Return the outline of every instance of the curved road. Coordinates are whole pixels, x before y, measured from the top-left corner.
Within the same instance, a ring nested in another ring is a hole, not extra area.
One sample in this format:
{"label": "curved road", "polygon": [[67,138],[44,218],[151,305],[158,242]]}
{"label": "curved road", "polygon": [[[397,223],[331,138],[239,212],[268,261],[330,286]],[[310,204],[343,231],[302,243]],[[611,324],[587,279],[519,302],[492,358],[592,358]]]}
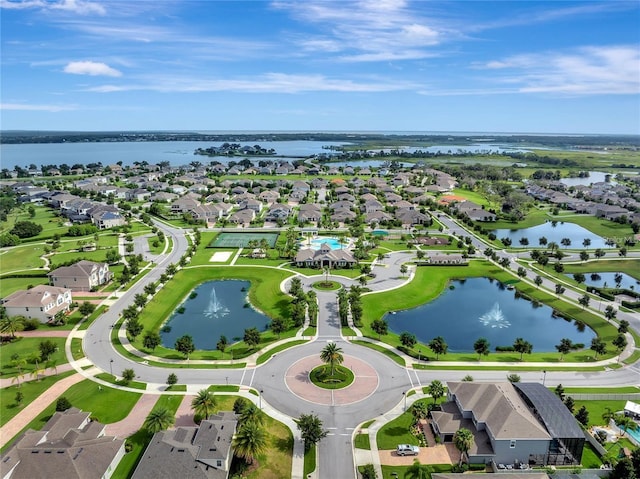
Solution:
{"label": "curved road", "polygon": [[[264,400],[277,410],[295,419],[303,413],[318,414],[329,434],[319,445],[318,477],[355,477],[352,443],[353,430],[362,422],[385,413],[403,401],[403,393],[414,387],[425,385],[435,379],[446,381],[459,380],[466,375],[466,371],[421,371],[404,368],[382,355],[370,349],[349,343],[342,338],[338,319],[335,293],[319,292],[317,296],[319,303],[318,337],[312,342],[278,353],[266,363],[254,368],[230,369],[197,369],[197,366],[179,371],[180,381],[192,387],[207,387],[212,384],[234,384],[248,386],[263,391]],[[373,366],[379,375],[378,387],[370,397],[357,403],[339,406],[326,405],[309,402],[291,393],[285,382],[284,373],[297,360],[312,355],[317,355],[328,341],[336,341],[345,354],[357,357]],[[183,230],[156,223],[173,241],[174,249],[162,258],[144,278],[122,295],[118,301],[89,327],[83,341],[86,356],[100,369],[118,374],[125,368],[134,368],[139,379],[147,383],[164,384],[168,375],[176,369],[149,366],[133,361],[120,355],[109,340],[112,326],[123,309],[132,303],[134,295],[142,292],[145,285],[157,280],[169,264],[177,263],[189,245]],[[619,386],[639,383],[640,367],[635,364],[617,370],[601,372],[550,372],[546,374],[546,384],[561,383],[566,386]],[[374,269],[377,275],[368,285],[373,291],[397,287],[408,281],[399,274],[400,265],[415,256],[408,253],[394,253]],[[472,237],[476,248],[485,248],[485,244],[448,218],[440,218],[452,232]],[[505,371],[473,370],[473,377],[478,380],[505,380]],[[541,372],[521,372],[523,381],[543,381]],[[640,331],[640,321],[634,314],[631,326]],[[307,288],[313,280],[303,277],[303,283]],[[349,286],[354,281],[334,277]]]}

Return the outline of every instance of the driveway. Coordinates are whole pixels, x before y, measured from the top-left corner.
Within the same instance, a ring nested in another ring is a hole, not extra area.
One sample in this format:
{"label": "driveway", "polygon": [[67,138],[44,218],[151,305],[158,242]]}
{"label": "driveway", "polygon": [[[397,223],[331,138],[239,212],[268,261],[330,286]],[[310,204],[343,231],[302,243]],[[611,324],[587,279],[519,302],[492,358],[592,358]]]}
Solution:
{"label": "driveway", "polygon": [[453,444],[441,444],[430,447],[420,447],[420,453],[416,456],[398,456],[394,450],[380,450],[379,454],[381,465],[402,466],[407,466],[412,464],[416,458],[423,464],[453,464],[457,462],[459,458],[459,453]]}

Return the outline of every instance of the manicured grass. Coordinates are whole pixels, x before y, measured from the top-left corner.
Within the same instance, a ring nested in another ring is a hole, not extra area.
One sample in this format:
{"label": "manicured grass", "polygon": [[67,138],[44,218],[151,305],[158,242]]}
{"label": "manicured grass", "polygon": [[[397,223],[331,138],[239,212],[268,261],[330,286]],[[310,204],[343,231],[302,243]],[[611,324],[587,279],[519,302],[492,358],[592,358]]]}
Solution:
{"label": "manicured grass", "polygon": [[0,228],[1,233],[11,230],[17,221],[29,221],[40,225],[44,228],[39,235],[28,239],[30,241],[37,241],[52,237],[56,234],[63,235],[68,231],[68,227],[64,226],[65,219],[56,215],[54,210],[47,207],[34,205],[35,211],[35,217],[31,218],[26,207],[21,207],[15,208],[8,214],[7,221],[1,223]]}
{"label": "manicured grass", "polygon": [[137,381],[132,381],[125,383],[121,380],[116,379],[116,377],[108,373],[100,373],[95,375],[95,377],[102,380],[112,384],[123,386],[136,389],[146,390],[146,383],[141,382]]}
{"label": "manicured grass", "polygon": [[[48,284],[48,278],[44,275],[39,277],[29,277],[7,278],[0,278],[0,291],[2,291],[2,296],[5,297],[17,291],[28,289],[31,286],[36,286],[42,284]],[[5,255],[0,256],[0,264],[4,269],[4,261]]]}
{"label": "manicured grass", "polygon": [[[30,381],[22,383],[18,388],[17,384],[4,388],[0,389],[0,422],[1,427],[25,408],[24,407],[30,403],[55,383],[60,380],[75,373],[75,371],[68,371],[57,375],[51,375],[37,381]],[[15,395],[19,390],[24,396],[21,406],[15,403]]]}
{"label": "manicured grass", "polygon": [[395,352],[377,344],[359,340],[355,340],[351,343],[355,344],[373,349],[383,354],[388,357],[395,362],[404,367],[406,364],[404,359]]}
{"label": "manicured grass", "polygon": [[573,388],[570,387],[564,388],[565,394],[571,395],[572,394],[625,394],[638,393],[640,392],[640,388],[633,386],[629,386],[625,387],[618,387],[614,388],[610,387],[605,387],[599,388],[595,387]]}
{"label": "manicured grass", "polygon": [[341,334],[344,336],[351,337],[355,337],[356,335],[356,333],[352,328],[348,327],[341,327]]}
{"label": "manicured grass", "polygon": [[40,355],[39,344],[43,341],[49,340],[55,343],[57,349],[47,361],[59,365],[63,364],[67,362],[64,349],[66,338],[26,337],[20,337],[10,343],[6,343],[0,346],[0,357],[2,357],[0,376],[2,378],[14,377],[18,373],[18,369],[12,365],[12,356],[17,354],[20,359],[24,359],[28,362],[22,368],[23,374],[29,375],[36,367],[35,359],[37,358],[39,367],[44,369],[47,363],[40,360]]}
{"label": "manicured grass", "polygon": [[303,476],[306,477],[313,472],[316,468],[316,455],[317,447],[313,446],[304,452],[304,472]]}
{"label": "manicured grass", "polygon": [[[452,366],[442,365],[437,363],[430,364],[413,364],[414,369],[425,370],[452,370],[467,371],[480,370],[507,371],[538,371],[542,372],[542,370],[553,371],[576,371],[576,368],[568,366],[564,367],[560,366],[556,367],[547,365],[543,367],[537,366],[526,366],[524,362],[522,366],[515,365],[503,366],[482,366],[483,362],[478,362],[478,366],[469,365],[463,366]],[[594,366],[592,367],[587,366],[578,368],[580,372],[591,371],[605,371],[605,366]],[[609,369],[614,367],[610,364]],[[472,359],[468,359],[468,361],[473,361]],[[477,363],[477,355],[475,360]]]}
{"label": "manicured grass", "polygon": [[600,456],[593,446],[589,443],[585,441],[581,463],[584,468],[591,469],[599,469],[602,464],[602,461]]}
{"label": "manicured grass", "polygon": [[576,400],[575,403],[574,411],[577,411],[584,405],[589,413],[589,420],[588,427],[592,426],[605,425],[606,421],[602,419],[602,415],[606,410],[606,408],[610,408],[614,412],[622,411],[626,402],[625,400],[602,400],[588,401]]}
{"label": "manicured grass", "polygon": [[371,449],[370,440],[369,434],[358,434],[355,436],[354,443],[354,447],[356,448],[369,450]]}
{"label": "manicured grass", "polygon": [[108,310],[108,306],[101,305],[85,320],[81,324],[78,329],[81,330],[86,330],[91,325],[93,321],[99,317],[102,314]]}
{"label": "manicured grass", "polygon": [[14,247],[7,250],[0,255],[0,263],[2,266],[2,273],[6,274],[12,271],[17,271],[40,268],[46,263],[39,257],[44,253],[44,244],[27,244]]}
{"label": "manicured grass", "polygon": [[72,357],[74,360],[78,360],[84,357],[85,357],[82,346],[82,338],[72,338],[71,340],[71,344],[70,348],[71,348]]}
{"label": "manicured grass", "polygon": [[178,384],[173,384],[175,385],[167,386],[166,391],[181,392],[186,392],[187,388],[187,385],[183,384],[182,385]]}
{"label": "manicured grass", "polygon": [[[330,276],[340,276],[353,279],[361,275],[362,274],[359,268],[345,268],[343,269],[334,269],[330,271]],[[324,276],[324,272],[320,269],[314,268],[302,268],[291,266],[290,268],[291,270],[306,276]]]}
{"label": "manicured grass", "polygon": [[312,288],[322,291],[332,291],[341,289],[342,285],[340,283],[333,281],[326,281],[322,280],[324,281],[319,281],[312,284]]}
{"label": "manicured grass", "polygon": [[[420,441],[410,432],[410,428],[413,423],[413,416],[409,410],[384,425],[378,432],[376,438],[378,449],[385,450],[395,449],[398,444],[409,444],[418,446]],[[428,403],[427,399],[422,399],[415,402],[421,402]]]}
{"label": "manicured grass", "polygon": [[144,451],[151,440],[152,436],[146,429],[141,429],[129,437],[128,437],[126,442],[132,446],[131,451],[125,454],[111,477],[114,479],[126,479],[130,478],[135,470]]}
{"label": "manicured grass", "polygon": [[328,365],[323,365],[312,369],[309,376],[312,383],[318,387],[325,389],[341,389],[350,385],[354,380],[354,373],[349,369],[340,365],[336,365],[332,375],[331,367]]}
{"label": "manicured grass", "polygon": [[208,391],[215,392],[238,392],[239,390],[239,386],[233,385],[212,385],[207,388]]}
{"label": "manicured grass", "polygon": [[305,336],[315,336],[315,335],[317,331],[317,327],[313,326],[310,326],[303,331],[302,335]]}
{"label": "manicured grass", "polygon": [[258,357],[255,364],[262,364],[265,362],[277,353],[295,346],[309,342],[306,340],[295,340],[285,343],[281,344],[271,349]]}

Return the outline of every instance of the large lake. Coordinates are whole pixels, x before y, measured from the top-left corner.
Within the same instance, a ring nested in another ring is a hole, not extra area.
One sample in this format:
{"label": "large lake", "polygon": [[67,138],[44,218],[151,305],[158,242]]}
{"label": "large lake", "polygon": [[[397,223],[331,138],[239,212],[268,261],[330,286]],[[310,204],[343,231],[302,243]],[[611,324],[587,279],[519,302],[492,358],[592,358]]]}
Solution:
{"label": "large lake", "polygon": [[[177,339],[186,334],[192,335],[196,349],[215,350],[221,335],[225,335],[230,343],[235,342],[242,339],[245,329],[255,327],[260,331],[266,330],[270,322],[270,318],[250,307],[245,307],[248,301],[247,297],[250,281],[225,280],[223,281],[211,281],[203,283],[193,290],[195,297],[188,297],[172,315],[167,323],[171,331],[161,331],[162,344],[169,348],[173,348]],[[182,313],[178,312],[181,307],[185,309]]]}
{"label": "large lake", "polygon": [[[539,238],[543,237],[547,238],[548,243],[554,242],[562,249],[566,248],[561,243],[562,239],[567,238],[571,240],[570,248],[577,249],[584,248],[583,243],[584,239],[589,239],[591,242],[587,249],[604,248],[609,248],[605,243],[605,239],[574,223],[564,222],[560,222],[554,223],[550,221],[534,227],[518,229],[499,229],[493,231],[498,239],[506,237],[512,239],[512,247],[535,247],[539,246]],[[529,242],[529,246],[521,246],[519,242],[521,238],[527,238]]]}
{"label": "large lake", "polygon": [[[193,161],[199,161],[205,164],[212,160],[221,161],[238,161],[245,157],[210,157],[193,154],[196,149],[222,145],[224,142],[194,141],[159,141],[157,142],[105,142],[30,144],[0,144],[0,156],[2,160],[2,167],[11,169],[15,166],[27,167],[31,164],[37,165],[54,164],[58,165],[64,163],[68,165],[100,162],[105,166],[122,161],[124,165],[131,165],[135,162],[145,161],[151,164],[156,164],[162,161],[168,161],[175,166],[187,164]],[[322,153],[331,153],[322,146],[339,145],[343,143],[298,140],[300,141],[282,141],[242,142],[241,144],[253,145],[258,144],[267,149],[273,148],[277,155],[304,157]],[[266,157],[251,156],[247,158],[257,161]]]}
{"label": "large lake", "polygon": [[545,352],[556,351],[555,347],[562,338],[569,338],[575,343],[583,343],[588,347],[595,334],[587,327],[582,332],[571,322],[552,316],[552,308],[545,305],[535,307],[531,302],[521,298],[516,298],[513,290],[508,290],[498,282],[483,278],[474,278],[465,280],[452,282],[453,289],[448,289],[433,301],[417,308],[385,315],[390,330],[399,334],[405,331],[415,334],[420,341],[427,343],[437,336],[443,336],[452,352],[473,352],[473,344],[479,337],[485,337],[490,342],[492,351],[498,346],[511,346],[517,337],[521,337],[533,344],[533,352]]}

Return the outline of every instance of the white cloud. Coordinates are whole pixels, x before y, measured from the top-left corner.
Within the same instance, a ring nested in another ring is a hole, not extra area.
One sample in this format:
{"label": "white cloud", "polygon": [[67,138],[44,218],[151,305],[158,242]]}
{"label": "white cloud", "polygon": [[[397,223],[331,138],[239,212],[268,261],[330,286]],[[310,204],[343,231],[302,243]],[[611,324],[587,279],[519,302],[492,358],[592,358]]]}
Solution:
{"label": "white cloud", "polygon": [[276,93],[293,94],[311,92],[384,92],[417,89],[418,85],[409,82],[369,81],[359,81],[329,78],[323,75],[303,75],[279,73],[269,73],[259,77],[227,79],[212,79],[175,76],[156,76],[138,84],[120,85],[103,85],[89,88],[85,91],[105,93],[124,91],[140,90],[166,92],[218,92],[222,91],[250,93]]}
{"label": "white cloud", "polygon": [[518,55],[499,60],[494,60],[475,67],[478,68],[504,72],[503,76],[496,77],[497,82],[519,86],[519,91],[530,93],[548,92],[575,95],[610,94],[640,94],[640,51],[634,46],[600,46],[596,47],[585,47],[569,52],[552,52]]}
{"label": "white cloud", "polygon": [[96,14],[101,15],[106,14],[106,9],[101,5],[97,3],[84,0],[62,0],[54,2],[43,0],[0,0],[0,8],[11,9],[41,9],[47,11],[64,11],[84,15]]}
{"label": "white cloud", "polygon": [[71,62],[66,65],[64,69],[65,73],[85,75],[96,76],[103,76],[120,77],[122,73],[102,62],[84,61],[79,61],[75,62]]}
{"label": "white cloud", "polygon": [[77,108],[71,105],[57,105],[35,104],[13,103],[2,103],[0,106],[0,110],[5,111],[13,110],[16,111],[43,111],[54,112],[74,110]]}
{"label": "white cloud", "polygon": [[405,0],[362,0],[355,2],[335,2],[319,0],[306,0],[302,2],[292,1],[278,1],[271,4],[274,8],[287,11],[298,20],[318,27],[318,34],[310,30],[303,34],[294,34],[293,43],[304,46],[305,50],[338,54],[337,58],[343,61],[358,62],[375,62],[379,61],[426,58],[432,55],[431,47],[441,44],[452,33],[439,25],[437,21],[427,15],[425,8],[421,14],[409,8]]}

